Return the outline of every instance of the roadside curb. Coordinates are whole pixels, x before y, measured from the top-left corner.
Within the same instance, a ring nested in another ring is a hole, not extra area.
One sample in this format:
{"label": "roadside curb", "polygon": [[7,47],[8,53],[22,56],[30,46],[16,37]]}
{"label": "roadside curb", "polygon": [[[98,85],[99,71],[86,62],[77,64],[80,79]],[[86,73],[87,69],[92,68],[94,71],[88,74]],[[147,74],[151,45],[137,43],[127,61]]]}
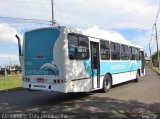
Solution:
{"label": "roadside curb", "polygon": [[5,92],[12,91],[21,90],[23,88],[21,87],[16,87],[18,88],[8,89],[0,90],[0,93]]}
{"label": "roadside curb", "polygon": [[160,75],[160,72],[158,72],[151,67],[151,69],[159,75]]}

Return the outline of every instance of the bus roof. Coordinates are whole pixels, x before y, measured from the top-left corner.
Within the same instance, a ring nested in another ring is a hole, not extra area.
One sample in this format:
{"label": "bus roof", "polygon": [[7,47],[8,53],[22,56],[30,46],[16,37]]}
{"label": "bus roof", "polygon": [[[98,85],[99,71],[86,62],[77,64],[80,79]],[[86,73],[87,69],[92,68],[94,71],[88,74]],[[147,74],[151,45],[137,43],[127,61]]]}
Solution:
{"label": "bus roof", "polygon": [[63,29],[69,33],[74,33],[84,35],[88,37],[96,39],[100,39],[104,40],[118,43],[130,46],[134,47],[139,48],[142,50],[143,50],[143,47],[138,45],[137,45],[130,43],[127,39],[127,43],[126,40],[122,41],[124,40],[120,40],[116,39],[118,40],[108,39],[104,37],[106,36],[102,36],[102,38],[100,37],[95,37],[91,35],[89,35],[85,33],[82,31],[80,30],[82,29],[77,29],[65,26],[50,26],[52,27],[47,27],[39,28],[28,31],[26,32],[30,32],[36,30],[45,29],[52,28]]}

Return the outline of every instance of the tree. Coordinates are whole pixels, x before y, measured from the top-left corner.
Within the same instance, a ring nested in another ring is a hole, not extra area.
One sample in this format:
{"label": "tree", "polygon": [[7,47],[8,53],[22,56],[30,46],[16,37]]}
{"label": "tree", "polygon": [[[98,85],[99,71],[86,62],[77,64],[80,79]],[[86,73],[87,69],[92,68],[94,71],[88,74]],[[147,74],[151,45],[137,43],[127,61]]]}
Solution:
{"label": "tree", "polygon": [[[157,55],[158,55],[156,51],[152,56],[152,61],[154,66],[158,66],[158,64]],[[160,53],[159,51],[159,55],[160,57]]]}

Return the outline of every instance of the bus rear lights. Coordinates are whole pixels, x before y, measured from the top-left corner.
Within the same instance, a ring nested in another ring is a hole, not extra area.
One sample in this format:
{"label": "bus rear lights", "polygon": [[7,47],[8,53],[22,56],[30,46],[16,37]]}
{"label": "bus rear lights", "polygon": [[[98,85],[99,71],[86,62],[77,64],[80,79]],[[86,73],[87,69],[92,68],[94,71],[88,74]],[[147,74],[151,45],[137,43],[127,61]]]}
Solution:
{"label": "bus rear lights", "polygon": [[60,83],[60,80],[58,78],[57,83]]}
{"label": "bus rear lights", "polygon": [[59,83],[64,83],[64,80],[62,79],[55,79],[57,80],[53,80],[54,84]]}
{"label": "bus rear lights", "polygon": [[55,83],[58,81],[54,80],[54,84]]}
{"label": "bus rear lights", "polygon": [[26,77],[23,77],[23,81],[26,82],[30,82],[30,78]]}

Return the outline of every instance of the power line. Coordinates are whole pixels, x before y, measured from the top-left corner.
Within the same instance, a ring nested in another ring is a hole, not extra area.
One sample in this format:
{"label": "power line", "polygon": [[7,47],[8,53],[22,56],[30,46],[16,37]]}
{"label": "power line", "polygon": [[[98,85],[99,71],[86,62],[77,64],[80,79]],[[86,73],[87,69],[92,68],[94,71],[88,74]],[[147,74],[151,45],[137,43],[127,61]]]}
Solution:
{"label": "power line", "polygon": [[50,20],[38,19],[31,19],[25,18],[15,17],[1,16],[0,15],[1,18],[12,19],[21,20],[28,21],[41,22],[46,22],[51,23],[51,21]]}

